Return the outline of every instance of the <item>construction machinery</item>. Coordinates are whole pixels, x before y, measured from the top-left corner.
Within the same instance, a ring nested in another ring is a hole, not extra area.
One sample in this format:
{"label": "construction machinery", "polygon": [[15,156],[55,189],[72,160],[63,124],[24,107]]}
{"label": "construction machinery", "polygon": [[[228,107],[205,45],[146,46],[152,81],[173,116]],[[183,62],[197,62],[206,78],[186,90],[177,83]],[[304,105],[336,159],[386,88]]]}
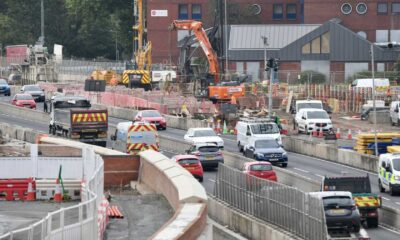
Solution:
{"label": "construction machinery", "polygon": [[147,90],[151,90],[151,74],[150,76],[152,61],[151,53],[152,51],[152,45],[149,40],[144,46],[144,17],[143,0],[134,0],[134,20],[135,24],[133,27],[133,43],[135,51],[134,52],[134,58],[132,62],[127,62],[123,74],[122,79],[122,83],[131,88],[144,88],[147,92]]}
{"label": "construction machinery", "polygon": [[244,86],[240,86],[238,83],[234,82],[233,84],[229,83],[220,83],[220,77],[218,59],[217,55],[213,49],[206,32],[203,28],[203,23],[199,21],[191,20],[174,20],[170,27],[171,30],[181,29],[185,30],[189,30],[193,32],[207,59],[209,64],[208,75],[205,80],[206,84],[202,84],[203,87],[208,87],[208,97],[215,103],[219,102],[230,101],[233,95],[236,98],[244,96],[245,90]]}

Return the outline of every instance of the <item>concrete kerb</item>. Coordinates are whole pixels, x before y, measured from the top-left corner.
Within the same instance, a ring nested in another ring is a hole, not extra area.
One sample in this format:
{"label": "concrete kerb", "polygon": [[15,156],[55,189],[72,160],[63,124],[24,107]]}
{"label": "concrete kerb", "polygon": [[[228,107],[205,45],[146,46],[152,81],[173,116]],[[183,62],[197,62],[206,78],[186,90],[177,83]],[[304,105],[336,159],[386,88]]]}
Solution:
{"label": "concrete kerb", "polygon": [[217,222],[223,225],[227,226],[234,231],[239,232],[247,238],[257,240],[278,240],[301,239],[285,231],[274,225],[270,225],[266,222],[264,222],[245,213],[236,209],[231,208],[228,204],[220,201],[213,197],[208,197],[208,212],[209,216]]}

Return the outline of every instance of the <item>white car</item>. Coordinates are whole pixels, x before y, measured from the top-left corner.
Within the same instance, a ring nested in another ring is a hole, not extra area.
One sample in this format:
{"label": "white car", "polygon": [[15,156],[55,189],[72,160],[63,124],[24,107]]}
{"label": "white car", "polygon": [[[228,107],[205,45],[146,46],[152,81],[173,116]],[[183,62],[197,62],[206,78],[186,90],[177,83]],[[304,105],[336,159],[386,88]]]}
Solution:
{"label": "white car", "polygon": [[331,130],[333,128],[331,120],[328,114],[325,110],[319,109],[301,109],[296,115],[296,116],[295,120],[299,131],[301,131],[308,134],[310,132],[317,131],[319,132],[322,128],[322,131],[326,132]]}
{"label": "white car", "polygon": [[190,128],[187,132],[184,137],[184,140],[192,144],[203,143],[216,143],[219,148],[223,148],[224,147],[224,143],[223,139],[218,136],[211,128]]}

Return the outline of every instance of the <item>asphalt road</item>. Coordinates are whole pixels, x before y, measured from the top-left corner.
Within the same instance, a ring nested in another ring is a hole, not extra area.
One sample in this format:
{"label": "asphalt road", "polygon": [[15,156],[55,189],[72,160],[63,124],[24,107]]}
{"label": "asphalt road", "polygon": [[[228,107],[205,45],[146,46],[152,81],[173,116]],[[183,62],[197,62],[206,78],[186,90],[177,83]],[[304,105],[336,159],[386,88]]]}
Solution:
{"label": "asphalt road", "polygon": [[[287,169],[297,173],[320,181],[324,175],[341,175],[345,173],[361,175],[365,175],[367,172],[357,169],[319,159],[289,152],[288,154],[289,162]],[[28,120],[0,114],[0,121],[33,129],[47,133],[48,129],[48,123],[33,122]],[[400,233],[389,230],[380,226],[378,229],[367,229],[371,239],[400,239]],[[203,185],[208,193],[212,194],[217,170],[205,171]],[[231,152],[239,153],[236,144],[235,136],[226,135],[228,136],[222,136],[225,142],[225,150]],[[383,205],[400,208],[400,196],[393,197],[383,192]],[[186,131],[177,129],[167,128],[167,131],[160,131],[159,134],[180,139],[182,139]],[[370,175],[373,192],[378,193],[377,182],[377,178],[376,174],[369,173]],[[110,118],[109,123],[113,125],[121,121],[127,121],[122,119]],[[6,101],[2,95],[0,101]]]}

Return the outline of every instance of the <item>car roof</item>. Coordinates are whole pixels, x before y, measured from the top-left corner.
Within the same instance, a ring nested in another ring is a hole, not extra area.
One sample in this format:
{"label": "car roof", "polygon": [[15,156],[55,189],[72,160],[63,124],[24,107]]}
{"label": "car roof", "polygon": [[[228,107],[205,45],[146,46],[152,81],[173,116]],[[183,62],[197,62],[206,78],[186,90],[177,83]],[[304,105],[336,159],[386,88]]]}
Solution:
{"label": "car roof", "polygon": [[31,94],[27,93],[17,93],[14,95],[18,96],[22,96],[24,95],[29,96],[33,96]]}
{"label": "car roof", "polygon": [[178,161],[184,159],[197,159],[198,161],[198,157],[194,155],[187,154],[185,155],[175,155],[174,158]]}
{"label": "car roof", "polygon": [[352,198],[352,193],[348,191],[324,191],[322,192],[310,192],[309,194],[316,197],[321,198],[336,196],[345,196],[351,198]]}
{"label": "car roof", "polygon": [[159,111],[154,109],[151,109],[147,110],[142,110],[138,112],[150,112],[154,111],[159,112]]}
{"label": "car roof", "polygon": [[303,108],[302,110],[301,108],[299,112],[303,111],[304,113],[304,111],[308,112],[315,111],[322,112],[326,112],[326,111],[322,109],[312,108]]}
{"label": "car roof", "polygon": [[213,132],[213,129],[211,128],[189,128],[194,131],[205,130],[212,130]]}
{"label": "car roof", "polygon": [[258,165],[273,165],[269,162],[254,161],[252,162],[245,162],[244,164],[245,166]]}
{"label": "car roof", "polygon": [[316,99],[312,100],[310,99],[307,99],[303,100],[296,100],[296,103],[309,102],[318,102],[319,103],[323,101],[319,100],[314,100]]}
{"label": "car roof", "polygon": [[218,147],[217,143],[211,142],[200,142],[192,144],[192,145],[196,147],[196,148],[209,146],[212,147]]}
{"label": "car roof", "polygon": [[30,85],[25,85],[22,87],[35,86],[40,87],[40,86],[36,84],[32,84]]}
{"label": "car roof", "polygon": [[58,101],[62,101],[77,100],[89,100],[85,97],[81,96],[72,96],[56,95],[53,100],[54,102]]}

